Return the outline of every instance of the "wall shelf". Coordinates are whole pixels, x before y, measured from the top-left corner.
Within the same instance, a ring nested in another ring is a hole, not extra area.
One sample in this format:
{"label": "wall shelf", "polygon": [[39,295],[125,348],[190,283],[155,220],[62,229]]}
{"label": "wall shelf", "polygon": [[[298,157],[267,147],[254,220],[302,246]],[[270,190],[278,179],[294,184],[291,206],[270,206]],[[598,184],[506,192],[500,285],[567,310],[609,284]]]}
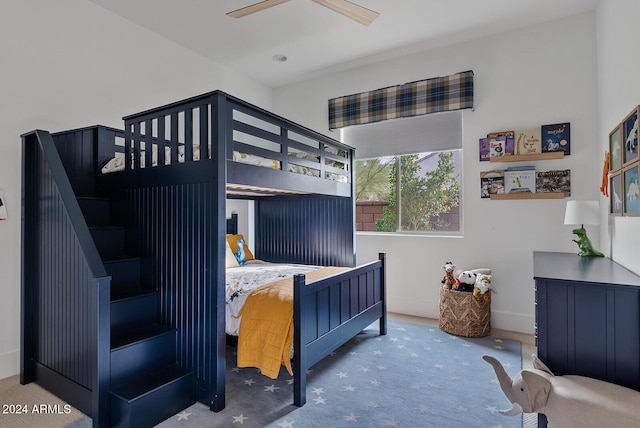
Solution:
{"label": "wall shelf", "polygon": [[521,193],[499,194],[494,194],[490,195],[490,199],[495,200],[503,200],[526,199],[562,199],[566,196],[564,192],[553,192],[549,193]]}
{"label": "wall shelf", "polygon": [[496,156],[488,158],[490,162],[512,162],[529,161],[533,161],[553,159],[564,159],[564,151],[557,151],[555,152],[548,152],[536,154],[520,155]]}

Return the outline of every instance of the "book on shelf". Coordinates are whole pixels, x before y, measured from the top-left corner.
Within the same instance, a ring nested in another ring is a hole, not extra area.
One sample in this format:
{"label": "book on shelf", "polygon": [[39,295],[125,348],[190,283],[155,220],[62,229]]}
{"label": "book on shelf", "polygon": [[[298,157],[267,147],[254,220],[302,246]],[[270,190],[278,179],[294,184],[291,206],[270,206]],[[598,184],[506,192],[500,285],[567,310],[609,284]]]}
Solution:
{"label": "book on shelf", "polygon": [[570,169],[565,169],[564,170],[536,171],[536,192],[541,193],[555,193],[564,192],[565,197],[571,197],[571,173]]}
{"label": "book on shelf", "polygon": [[515,154],[520,155],[537,154],[542,153],[541,133],[541,129],[539,127],[538,129],[522,130],[516,132],[515,137]]}
{"label": "book on shelf", "polygon": [[514,137],[516,131],[512,130],[507,130],[509,131],[500,131],[492,132],[487,134],[487,138],[502,137]]}
{"label": "book on shelf", "polygon": [[514,154],[514,140],[512,136],[496,136],[492,137],[487,137],[489,148],[489,157],[509,156]]}
{"label": "book on shelf", "polygon": [[504,172],[505,188],[505,193],[536,193],[536,172],[534,166],[519,166],[506,169]]}
{"label": "book on shelf", "polygon": [[511,130],[507,131],[501,131],[488,133],[486,138],[479,138],[479,161],[489,161],[491,156],[509,156],[514,154],[515,145],[514,134],[515,131]]}
{"label": "book on shelf", "polygon": [[552,152],[563,151],[565,156],[570,154],[570,123],[561,123],[559,124],[543,125],[541,129],[542,145],[542,152]]}
{"label": "book on shelf", "polygon": [[479,141],[479,160],[482,161],[489,161],[490,154],[489,145],[489,139],[487,138],[480,138]]}
{"label": "book on shelf", "polygon": [[481,189],[481,198],[489,198],[493,194],[505,194],[504,177],[504,171],[498,170],[492,170],[490,171],[483,171],[480,173]]}

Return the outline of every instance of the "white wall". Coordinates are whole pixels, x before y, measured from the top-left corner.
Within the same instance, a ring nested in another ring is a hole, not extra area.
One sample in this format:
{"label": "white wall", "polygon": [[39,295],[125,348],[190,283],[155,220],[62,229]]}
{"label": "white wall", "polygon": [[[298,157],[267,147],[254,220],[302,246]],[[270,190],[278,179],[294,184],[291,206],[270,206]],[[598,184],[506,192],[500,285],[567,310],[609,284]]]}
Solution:
{"label": "white wall", "polygon": [[214,90],[221,89],[267,109],[271,109],[271,89],[244,78],[110,13],[92,3],[82,0],[3,0],[0,4],[0,119],[0,187],[4,192],[9,219],[0,223],[0,361],[0,378],[19,373],[20,321],[20,277],[21,153],[20,134],[36,129],[58,131],[98,124],[122,127],[121,117],[160,105]]}
{"label": "white wall", "polygon": [[[572,173],[572,199],[598,199],[602,162],[597,126],[595,13],[589,13],[569,18],[387,61],[274,90],[274,108],[279,114],[338,139],[338,132],[327,131],[327,99],[335,97],[431,77],[447,75],[471,69],[475,74],[475,111],[465,111],[463,118],[463,238],[364,235],[357,234],[358,263],[376,259],[378,250],[388,253],[388,311],[438,318],[438,289],[443,273],[440,265],[449,260],[463,268],[489,267],[493,269],[493,281],[498,290],[492,301],[492,324],[497,328],[525,332],[534,332],[534,304],[532,252],[537,250],[550,251],[577,252],[570,226],[563,226],[565,200],[492,201],[480,198],[479,173],[492,167],[478,161],[478,139],[488,132],[507,129],[524,129],[552,123],[571,122],[572,154],[561,161],[542,161],[535,164],[538,170],[570,168]],[[600,246],[596,229],[589,232],[595,247]]]}
{"label": "white wall", "polygon": [[[640,2],[633,0],[608,0],[600,2],[597,11],[597,44],[598,58],[599,120],[598,139],[601,154],[608,150],[608,135],[619,122],[640,103],[640,81],[638,77],[637,67],[640,67],[640,58],[638,52],[637,18],[640,14]],[[601,226],[603,248],[608,249],[611,258],[640,275],[640,258],[637,250],[640,237],[640,217],[608,217],[608,198],[600,196],[602,217]]]}
{"label": "white wall", "polygon": [[[478,172],[489,168],[477,161],[477,139],[492,130],[530,127],[562,121],[572,122],[572,155],[564,160],[537,163],[537,169],[571,168],[573,182],[572,199],[598,199],[601,167],[609,131],[640,101],[636,67],[637,35],[635,17],[640,15],[640,4],[634,0],[609,0],[600,3],[596,14],[588,14],[380,63],[276,90],[272,101],[270,89],[241,77],[82,0],[7,0],[0,2],[0,56],[3,67],[0,76],[0,144],[0,187],[4,192],[10,218],[0,224],[0,379],[19,372],[20,278],[20,134],[37,128],[55,131],[96,124],[119,126],[123,115],[219,88],[335,138],[339,133],[327,131],[327,98],[471,69],[475,71],[476,109],[464,112],[464,238],[453,238],[357,236],[358,262],[375,259],[381,249],[389,255],[389,310],[437,318],[437,288],[442,275],[441,264],[449,258],[462,267],[490,266],[494,271],[494,281],[499,289],[492,306],[494,327],[531,332],[534,314],[531,251],[538,250],[576,252],[569,226],[562,225],[564,201],[489,201],[479,199]],[[600,241],[596,230],[588,230],[595,246],[610,252],[615,260],[640,274],[640,260],[634,255],[640,218],[617,218],[608,226],[607,199],[600,197],[603,222]]]}
{"label": "white wall", "polygon": [[244,235],[246,242],[250,249],[255,249],[254,217],[254,201],[238,199],[227,199],[226,204],[226,215],[228,219],[232,213],[238,213],[238,233]]}

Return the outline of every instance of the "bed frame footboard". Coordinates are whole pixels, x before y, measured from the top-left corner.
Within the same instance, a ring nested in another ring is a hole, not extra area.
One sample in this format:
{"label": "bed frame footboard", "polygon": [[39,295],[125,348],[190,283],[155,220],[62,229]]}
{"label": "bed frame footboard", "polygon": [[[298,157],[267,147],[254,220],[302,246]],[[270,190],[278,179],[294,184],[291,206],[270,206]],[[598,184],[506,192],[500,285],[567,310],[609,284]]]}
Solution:
{"label": "bed frame footboard", "polygon": [[294,382],[294,405],[303,406],[306,402],[306,373],[308,369],[345,343],[378,319],[380,335],[386,335],[385,253],[380,253],[378,260],[339,274],[306,284],[304,275],[294,275],[294,356],[293,360]]}

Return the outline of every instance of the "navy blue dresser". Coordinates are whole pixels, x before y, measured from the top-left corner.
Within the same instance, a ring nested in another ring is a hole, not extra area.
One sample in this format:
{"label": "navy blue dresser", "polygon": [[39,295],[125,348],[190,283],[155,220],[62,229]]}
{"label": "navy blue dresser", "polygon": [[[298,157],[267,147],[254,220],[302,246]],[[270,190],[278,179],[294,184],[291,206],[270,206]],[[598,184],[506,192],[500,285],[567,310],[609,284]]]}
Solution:
{"label": "navy blue dresser", "polygon": [[[581,257],[576,254],[551,252],[533,252],[533,270],[535,282],[536,324],[536,340],[538,356],[556,375],[575,374],[599,379],[640,390],[640,277],[606,257]],[[543,426],[545,418],[541,417],[539,422]]]}

